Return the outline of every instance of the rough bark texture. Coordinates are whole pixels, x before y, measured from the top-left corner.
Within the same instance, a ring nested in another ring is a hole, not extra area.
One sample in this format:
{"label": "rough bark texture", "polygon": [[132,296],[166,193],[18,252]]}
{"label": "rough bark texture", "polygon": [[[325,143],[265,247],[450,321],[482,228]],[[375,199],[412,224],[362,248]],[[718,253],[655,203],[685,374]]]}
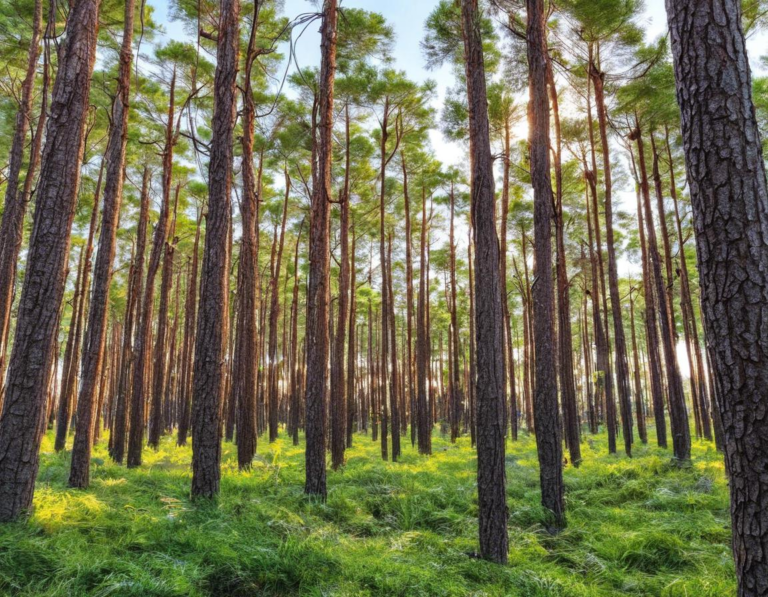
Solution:
{"label": "rough bark texture", "polygon": [[[23,224],[28,195],[19,188],[19,180],[23,162],[24,149],[32,111],[34,85],[42,33],[42,0],[35,0],[27,66],[22,85],[13,138],[11,142],[2,220],[0,224],[0,387],[5,369],[4,365],[10,324],[10,314],[13,297],[18,257],[23,235]],[[25,188],[34,176],[36,153],[33,149],[33,158],[27,170]],[[0,407],[2,407],[2,389],[0,389]],[[45,104],[40,118],[44,119]],[[39,147],[39,131],[36,140]]]}
{"label": "rough bark texture", "polygon": [[751,78],[741,24],[740,3],[735,0],[696,2],[689,0],[666,0],[672,43],[687,169],[691,193],[702,294],[702,309],[725,440],[725,452],[730,478],[733,548],[739,585],[738,594],[743,597],[768,595],[768,477],[768,421],[765,415],[765,389],[768,384],[768,334],[766,330],[766,305],[768,298],[768,194],[761,144],[751,97]]}
{"label": "rough bark texture", "polygon": [[201,272],[200,303],[195,350],[194,383],[192,410],[193,454],[192,462],[193,474],[191,491],[193,498],[213,498],[219,493],[221,448],[221,415],[224,386],[224,371],[228,309],[229,240],[231,211],[230,195],[233,163],[233,136],[236,113],[236,83],[238,67],[240,1],[236,0],[221,0],[218,34],[214,106],[209,174],[209,193],[204,252]]}
{"label": "rough bark texture", "polygon": [[242,225],[242,235],[239,270],[240,282],[238,289],[238,307],[241,312],[238,321],[236,352],[234,356],[235,363],[242,367],[242,373],[236,381],[238,463],[241,470],[250,468],[257,447],[256,413],[258,353],[256,307],[258,296],[258,235],[257,230],[259,191],[254,170],[254,146],[255,112],[251,75],[256,56],[256,35],[262,2],[255,2],[248,46],[245,59],[242,119],[244,133],[242,137],[242,171],[243,189],[240,205]]}
{"label": "rough bark texture", "polygon": [[8,372],[6,396],[0,421],[0,520],[13,520],[30,507],[39,463],[39,449],[45,425],[46,403],[56,343],[59,309],[64,291],[66,263],[70,245],[70,233],[75,209],[84,144],[84,127],[95,55],[98,27],[99,0],[77,0],[72,6],[66,38],[60,50],[57,76],[53,90],[51,110],[41,164],[41,172],[24,282],[18,312],[15,339]]}
{"label": "rough bark texture", "polygon": [[550,173],[549,150],[549,102],[547,94],[547,55],[543,0],[528,0],[527,44],[529,71],[530,103],[529,109],[531,178],[534,191],[535,277],[532,289],[534,318],[535,372],[534,401],[533,405],[542,494],[542,505],[553,514],[552,528],[561,528],[565,522],[562,464],[561,426],[558,410],[556,356],[554,329],[554,292],[552,274],[551,228],[553,201]]}
{"label": "rough bark texture", "polygon": [[468,95],[471,163],[471,207],[475,249],[475,323],[477,363],[476,395],[477,409],[478,496],[480,553],[483,558],[500,563],[507,562],[508,550],[505,456],[505,402],[504,398],[503,319],[501,292],[499,242],[495,225],[493,159],[491,154],[484,58],[480,28],[481,18],[477,0],[462,0],[462,19]]}
{"label": "rough bark texture", "polygon": [[77,409],[77,425],[73,448],[69,483],[70,487],[85,488],[89,485],[90,458],[93,435],[96,394],[104,358],[104,350],[107,328],[107,312],[117,232],[122,195],[130,90],[134,14],[135,0],[126,0],[124,12],[124,28],[119,63],[119,73],[115,98],[113,103],[111,125],[106,153],[104,158],[107,163],[104,190],[104,202],[98,252],[94,269],[94,282],[83,349],[81,383]]}
{"label": "rough bark texture", "polygon": [[326,430],[326,401],[328,350],[329,267],[330,263],[329,240],[329,213],[332,196],[331,185],[333,111],[333,95],[336,64],[336,47],[338,10],[338,0],[325,0],[321,30],[321,63],[318,104],[319,121],[316,142],[317,161],[313,165],[315,183],[313,188],[309,237],[310,268],[307,299],[306,340],[307,359],[305,400],[306,404],[306,450],[305,455],[306,469],[305,492],[325,499],[327,493],[325,452]]}

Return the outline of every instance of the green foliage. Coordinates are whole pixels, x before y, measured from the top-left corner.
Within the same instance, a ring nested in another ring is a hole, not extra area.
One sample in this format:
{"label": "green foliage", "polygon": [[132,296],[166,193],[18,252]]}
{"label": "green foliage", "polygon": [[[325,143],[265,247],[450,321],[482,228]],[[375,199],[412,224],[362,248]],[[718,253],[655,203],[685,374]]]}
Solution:
{"label": "green foliage", "polygon": [[172,438],[165,438],[158,452],[146,451],[142,468],[130,471],[109,462],[104,440],[95,449],[91,490],[67,490],[68,454],[53,454],[51,436],[44,441],[34,512],[29,521],[0,527],[0,594],[23,596],[90,595],[109,596],[370,595],[471,595],[608,597],[618,595],[723,597],[736,594],[729,549],[728,499],[722,459],[710,444],[694,443],[693,466],[685,470],[670,465],[668,452],[638,445],[633,460],[607,455],[605,435],[585,440],[583,466],[565,469],[569,527],[556,537],[543,530],[546,517],[539,504],[535,443],[529,436],[508,445],[507,470],[511,546],[509,566],[502,567],[475,559],[477,524],[474,452],[465,438],[453,445],[435,436],[433,457],[424,458],[408,447],[398,465],[380,461],[377,444],[357,434],[345,468],[329,474],[329,497],[324,505],[303,496],[303,450],[282,437],[272,445],[262,442],[251,473],[238,473],[234,445],[224,444],[222,492],[218,503],[193,504],[188,500],[190,448],[177,448]]}

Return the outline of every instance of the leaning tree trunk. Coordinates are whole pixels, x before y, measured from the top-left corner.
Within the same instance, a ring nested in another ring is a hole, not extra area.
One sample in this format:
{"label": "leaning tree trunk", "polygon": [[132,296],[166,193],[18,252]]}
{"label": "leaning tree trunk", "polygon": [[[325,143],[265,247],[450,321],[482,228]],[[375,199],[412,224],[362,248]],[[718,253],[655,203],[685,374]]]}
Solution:
{"label": "leaning tree trunk", "polygon": [[552,274],[551,228],[553,201],[550,173],[549,150],[549,102],[547,94],[547,73],[546,22],[542,0],[528,0],[527,48],[528,52],[530,99],[529,113],[531,122],[530,137],[531,180],[534,191],[535,279],[532,290],[534,318],[535,374],[534,399],[534,421],[540,466],[542,505],[553,514],[552,528],[561,528],[565,523],[564,490],[562,472],[561,424],[558,409],[555,339],[554,328],[554,292]]}
{"label": "leaning tree trunk", "polygon": [[77,405],[77,425],[74,441],[69,482],[70,487],[85,488],[89,485],[90,460],[94,423],[94,403],[96,399],[97,385],[103,367],[105,342],[107,333],[107,310],[121,203],[126,149],[132,55],[132,46],[135,0],[126,0],[124,11],[124,29],[119,61],[119,72],[116,92],[112,107],[111,125],[106,153],[104,158],[107,163],[99,247],[94,268],[94,282],[84,343],[80,392]]}
{"label": "leaning tree trunk", "polygon": [[[2,221],[0,225],[0,387],[5,367],[6,344],[10,323],[10,314],[19,252],[23,236],[23,224],[28,195],[19,189],[19,180],[22,167],[27,134],[32,114],[33,94],[37,65],[40,52],[40,43],[42,31],[42,0],[35,0],[27,66],[21,89],[19,107],[16,117],[15,129],[9,153],[9,161]],[[30,182],[34,175],[34,159],[27,171],[26,176]],[[39,118],[44,119],[45,102],[43,102],[43,112]],[[0,408],[2,405],[2,390],[0,390]]]}
{"label": "leaning tree trunk", "polygon": [[768,191],[760,137],[751,96],[751,79],[741,21],[740,3],[735,0],[719,0],[704,4],[688,0],[666,0],[681,113],[684,148],[693,209],[702,295],[702,309],[716,387],[715,393],[722,418],[726,459],[730,476],[733,546],[740,597],[768,595],[768,534],[765,527],[765,513],[768,509],[768,421],[765,416],[765,389],[768,384],[768,334],[755,332],[763,328],[768,297]]}
{"label": "leaning tree trunk", "polygon": [[31,506],[39,460],[39,449],[45,425],[46,403],[56,343],[59,309],[64,292],[66,264],[79,184],[81,163],[84,150],[84,132],[92,74],[95,58],[100,0],[75,0],[69,16],[68,30],[59,55],[58,72],[53,91],[49,121],[41,163],[41,177],[36,193],[36,206],[25,271],[25,279],[18,309],[15,341],[9,363],[6,395],[0,420],[0,520],[13,520]]}
{"label": "leaning tree trunk", "polygon": [[231,183],[233,163],[233,142],[237,103],[236,93],[239,47],[240,0],[221,0],[217,48],[217,64],[214,82],[214,107],[209,172],[209,195],[200,291],[200,310],[197,322],[192,413],[193,454],[192,461],[193,474],[191,491],[193,498],[213,498],[219,493],[221,449],[221,411],[224,388],[224,374],[228,309],[229,241],[231,210]]}
{"label": "leaning tree trunk", "polygon": [[480,27],[481,18],[477,0],[462,0],[462,18],[468,102],[471,161],[471,207],[475,249],[475,324],[477,359],[476,399],[477,403],[478,504],[480,551],[483,558],[499,563],[506,563],[508,555],[508,548],[505,457],[504,399],[503,374],[503,311],[501,301],[500,259],[498,238],[495,223],[493,160],[491,153],[484,57]]}

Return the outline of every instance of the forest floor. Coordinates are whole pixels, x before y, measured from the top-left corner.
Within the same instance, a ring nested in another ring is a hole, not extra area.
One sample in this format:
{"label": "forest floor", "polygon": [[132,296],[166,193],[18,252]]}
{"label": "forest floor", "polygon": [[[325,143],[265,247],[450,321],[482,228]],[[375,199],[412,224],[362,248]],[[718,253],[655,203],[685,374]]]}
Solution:
{"label": "forest floor", "polygon": [[531,437],[508,443],[507,468],[510,547],[509,566],[497,566],[471,557],[477,546],[475,471],[476,458],[467,438],[454,445],[435,434],[433,457],[420,457],[406,440],[401,463],[382,462],[378,446],[365,435],[356,435],[344,469],[328,473],[328,503],[315,502],[303,496],[303,447],[293,447],[286,435],[272,445],[261,440],[252,473],[237,472],[235,445],[224,442],[221,496],[217,504],[193,505],[189,499],[191,449],[176,447],[173,438],[164,438],[160,451],[145,450],[143,467],[131,471],[111,463],[103,440],[95,449],[90,490],[67,490],[69,454],[54,454],[50,434],[44,441],[33,515],[29,521],[0,526],[0,596],[230,596],[289,595],[464,596],[468,595],[543,596],[653,596],[726,597],[735,594],[735,579],[729,546],[728,494],[722,459],[710,443],[694,442],[692,467],[682,470],[670,464],[670,452],[637,444],[634,459],[608,455],[604,435],[584,440],[582,467],[565,469],[568,528],[556,537],[544,531],[545,515],[540,507],[535,443]]}

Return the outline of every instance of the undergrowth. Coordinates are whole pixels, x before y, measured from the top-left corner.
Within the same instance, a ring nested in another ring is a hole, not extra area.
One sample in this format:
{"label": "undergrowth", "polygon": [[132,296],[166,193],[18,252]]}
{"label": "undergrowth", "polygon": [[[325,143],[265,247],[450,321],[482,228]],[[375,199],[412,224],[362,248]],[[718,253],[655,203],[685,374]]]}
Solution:
{"label": "undergrowth", "polygon": [[69,453],[54,454],[51,436],[44,440],[34,510],[29,520],[0,526],[0,594],[18,596],[226,596],[283,595],[458,596],[475,595],[593,597],[603,596],[724,597],[735,594],[735,580],[729,547],[728,494],[721,457],[710,443],[694,442],[692,467],[682,469],[671,464],[669,452],[638,444],[634,458],[608,455],[604,435],[585,440],[581,468],[565,467],[568,528],[555,537],[545,532],[546,513],[540,508],[535,443],[531,437],[508,443],[507,468],[510,546],[509,565],[499,566],[476,559],[477,540],[475,472],[476,458],[467,438],[454,445],[435,435],[433,457],[422,457],[408,445],[399,464],[381,461],[378,445],[363,435],[356,435],[344,469],[328,473],[329,498],[324,504],[303,496],[303,451],[283,435],[274,445],[261,440],[252,472],[238,472],[234,445],[224,442],[221,496],[216,503],[192,504],[189,499],[191,449],[176,447],[173,438],[166,437],[158,451],[145,450],[143,466],[131,471],[110,462],[103,440],[94,451],[91,488],[85,491],[67,489]]}

